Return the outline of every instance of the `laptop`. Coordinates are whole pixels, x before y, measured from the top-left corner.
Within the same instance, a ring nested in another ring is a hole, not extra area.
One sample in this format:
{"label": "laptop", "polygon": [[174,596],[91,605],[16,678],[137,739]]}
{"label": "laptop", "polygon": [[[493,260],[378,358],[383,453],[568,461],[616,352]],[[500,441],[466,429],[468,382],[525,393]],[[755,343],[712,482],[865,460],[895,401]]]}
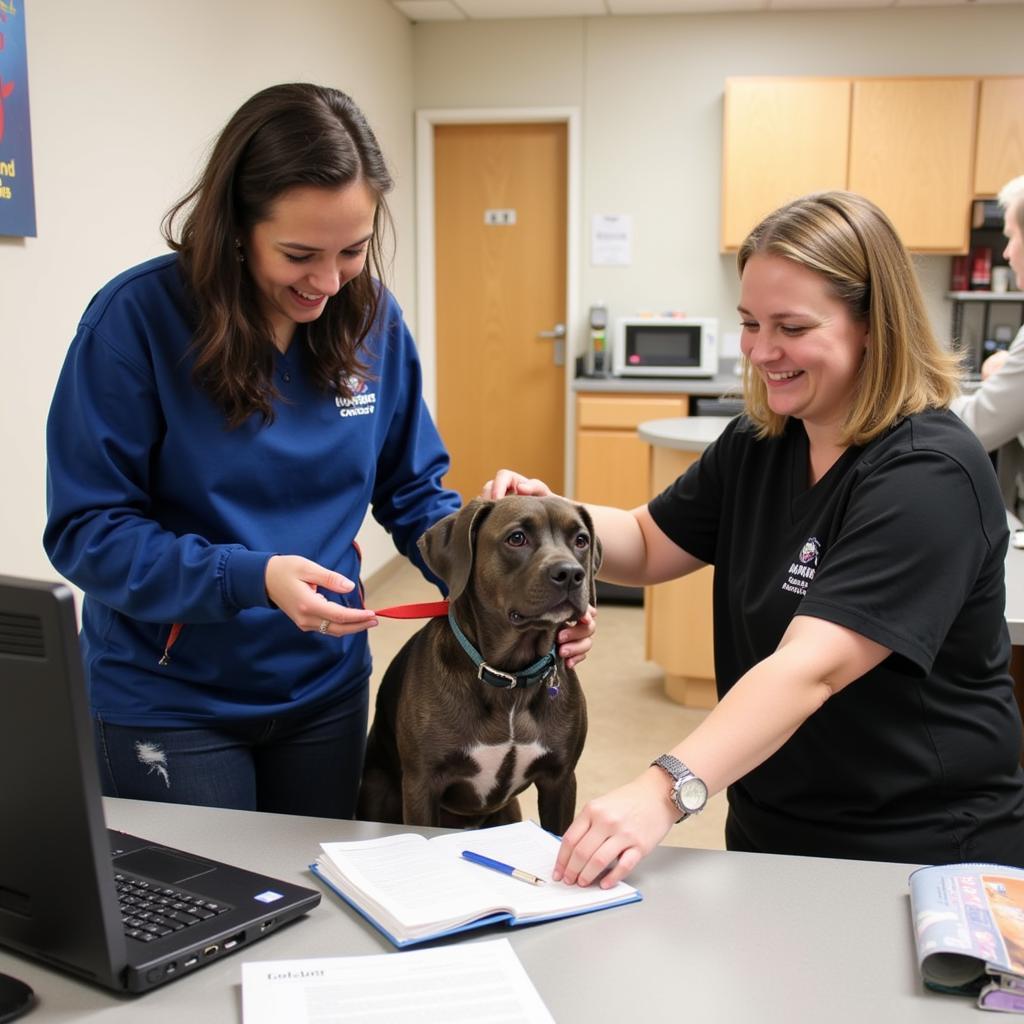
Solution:
{"label": "laptop", "polygon": [[317,906],[319,892],[106,828],[72,594],[67,585],[0,576],[0,944],[82,978],[119,991],[143,992],[244,947]]}

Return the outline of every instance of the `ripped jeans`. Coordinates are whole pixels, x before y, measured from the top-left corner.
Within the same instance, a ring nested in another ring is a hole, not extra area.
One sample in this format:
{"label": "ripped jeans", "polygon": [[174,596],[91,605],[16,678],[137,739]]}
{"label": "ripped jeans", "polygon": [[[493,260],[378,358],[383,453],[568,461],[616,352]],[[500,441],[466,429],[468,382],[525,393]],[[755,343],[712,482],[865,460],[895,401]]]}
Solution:
{"label": "ripped jeans", "polygon": [[366,737],[369,693],[365,687],[352,696],[307,715],[226,724],[213,728],[159,728],[113,725],[94,715],[94,732],[104,796],[348,819],[354,816]]}

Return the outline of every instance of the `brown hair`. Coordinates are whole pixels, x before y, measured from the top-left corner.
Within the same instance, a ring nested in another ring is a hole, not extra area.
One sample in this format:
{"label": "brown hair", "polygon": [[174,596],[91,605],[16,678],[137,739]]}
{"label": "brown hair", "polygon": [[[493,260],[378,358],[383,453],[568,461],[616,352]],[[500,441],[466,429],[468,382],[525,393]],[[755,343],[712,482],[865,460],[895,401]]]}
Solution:
{"label": "brown hair", "polygon": [[[261,307],[257,287],[237,253],[237,239],[246,238],[254,225],[269,217],[271,204],[289,189],[301,186],[338,188],[357,181],[364,182],[377,202],[367,260],[362,272],[327,302],[321,316],[306,326],[306,350],[315,381],[326,391],[349,397],[349,378],[366,372],[359,355],[375,319],[381,299],[381,232],[391,221],[383,198],[393,185],[373,132],[350,97],[335,89],[300,83],[271,86],[248,99],[225,125],[196,184],[165,214],[162,233],[179,258],[195,304],[197,327],[192,346],[196,359],[193,373],[196,380],[224,412],[229,427],[237,427],[255,412],[267,423],[273,420],[272,402],[278,394],[273,382],[273,331]],[[175,221],[184,216],[179,239],[174,238]]]}
{"label": "brown hair", "polygon": [[[740,276],[750,258],[757,254],[780,256],[817,272],[825,281],[830,295],[844,303],[855,321],[865,324],[870,333],[853,401],[842,430],[842,444],[864,445],[890,428],[900,419],[928,408],[946,408],[958,392],[959,363],[956,355],[940,347],[928,322],[916,274],[909,257],[891,222],[877,206],[858,194],[835,190],[801,197],[767,216],[748,236],[737,253]],[[766,385],[747,362],[743,377],[746,410],[763,437],[780,435],[787,419],[773,412],[768,405]]]}

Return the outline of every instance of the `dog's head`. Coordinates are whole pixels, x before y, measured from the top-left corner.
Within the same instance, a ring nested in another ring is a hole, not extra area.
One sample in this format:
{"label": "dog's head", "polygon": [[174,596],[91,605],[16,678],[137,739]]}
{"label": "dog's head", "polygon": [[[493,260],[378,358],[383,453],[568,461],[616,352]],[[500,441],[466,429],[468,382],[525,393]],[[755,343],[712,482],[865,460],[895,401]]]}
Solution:
{"label": "dog's head", "polygon": [[476,499],[431,527],[418,542],[427,565],[447,584],[451,602],[471,588],[478,600],[496,612],[500,612],[512,627],[555,625],[578,619],[595,600],[595,579],[601,556],[590,515],[584,507],[559,497],[546,498],[511,496],[495,501]]}

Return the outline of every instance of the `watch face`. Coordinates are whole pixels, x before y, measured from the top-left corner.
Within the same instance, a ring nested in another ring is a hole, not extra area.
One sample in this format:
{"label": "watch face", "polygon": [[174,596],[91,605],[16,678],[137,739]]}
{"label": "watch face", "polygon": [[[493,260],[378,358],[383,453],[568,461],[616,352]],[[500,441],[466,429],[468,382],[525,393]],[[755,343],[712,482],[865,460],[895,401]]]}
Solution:
{"label": "watch face", "polygon": [[695,813],[703,807],[707,799],[707,788],[702,780],[691,776],[681,782],[678,788],[678,803],[689,813]]}

